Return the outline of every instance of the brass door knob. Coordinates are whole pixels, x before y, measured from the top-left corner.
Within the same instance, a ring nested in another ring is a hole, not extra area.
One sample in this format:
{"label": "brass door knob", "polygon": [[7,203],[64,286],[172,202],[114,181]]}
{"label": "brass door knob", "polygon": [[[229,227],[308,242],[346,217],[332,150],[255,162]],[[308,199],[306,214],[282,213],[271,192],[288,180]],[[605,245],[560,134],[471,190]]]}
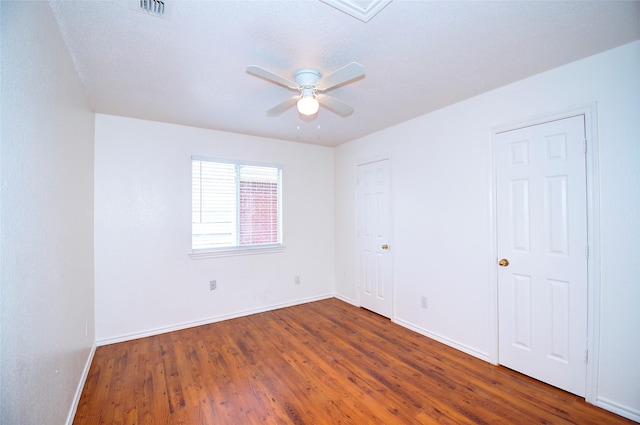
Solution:
{"label": "brass door knob", "polygon": [[389,245],[388,244],[384,244],[380,247],[384,250],[388,250],[389,249]]}
{"label": "brass door knob", "polygon": [[507,259],[503,258],[504,259],[499,260],[499,266],[506,267],[509,265],[509,261]]}

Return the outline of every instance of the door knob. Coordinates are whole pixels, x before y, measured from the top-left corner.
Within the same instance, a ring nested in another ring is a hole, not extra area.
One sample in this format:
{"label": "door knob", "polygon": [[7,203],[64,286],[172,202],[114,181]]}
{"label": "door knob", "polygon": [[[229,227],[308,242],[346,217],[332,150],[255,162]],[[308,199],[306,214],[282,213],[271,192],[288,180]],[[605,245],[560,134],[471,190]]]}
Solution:
{"label": "door knob", "polygon": [[507,267],[509,265],[509,261],[507,259],[503,258],[504,259],[499,260],[498,264],[500,265],[498,266]]}
{"label": "door knob", "polygon": [[384,244],[380,247],[384,250],[388,250],[389,249],[389,245],[388,244]]}

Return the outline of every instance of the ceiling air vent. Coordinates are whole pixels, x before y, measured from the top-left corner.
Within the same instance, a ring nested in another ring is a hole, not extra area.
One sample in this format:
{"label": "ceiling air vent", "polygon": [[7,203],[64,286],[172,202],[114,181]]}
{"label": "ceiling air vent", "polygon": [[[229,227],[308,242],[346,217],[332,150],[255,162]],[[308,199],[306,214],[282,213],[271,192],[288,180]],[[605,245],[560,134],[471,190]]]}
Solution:
{"label": "ceiling air vent", "polygon": [[161,18],[168,19],[169,11],[169,3],[165,0],[129,0],[129,8],[144,13]]}
{"label": "ceiling air vent", "polygon": [[164,15],[165,11],[165,2],[160,0],[139,0],[140,8],[144,11],[156,15]]}

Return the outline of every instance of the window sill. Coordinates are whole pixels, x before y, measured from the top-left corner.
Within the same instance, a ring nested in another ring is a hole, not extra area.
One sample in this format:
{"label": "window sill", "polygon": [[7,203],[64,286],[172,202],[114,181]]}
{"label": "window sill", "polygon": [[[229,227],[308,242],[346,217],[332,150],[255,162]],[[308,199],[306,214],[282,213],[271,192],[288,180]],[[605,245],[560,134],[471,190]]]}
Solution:
{"label": "window sill", "polygon": [[234,256],[251,255],[284,252],[285,246],[283,245],[271,245],[267,246],[247,247],[237,247],[227,248],[211,249],[193,250],[188,254],[192,260],[202,259]]}

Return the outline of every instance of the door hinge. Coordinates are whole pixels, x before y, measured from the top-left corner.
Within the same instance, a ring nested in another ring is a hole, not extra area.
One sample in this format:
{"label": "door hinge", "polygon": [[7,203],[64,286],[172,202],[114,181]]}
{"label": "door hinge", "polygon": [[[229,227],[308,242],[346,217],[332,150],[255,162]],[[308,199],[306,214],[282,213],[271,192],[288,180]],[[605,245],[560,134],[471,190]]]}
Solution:
{"label": "door hinge", "polygon": [[585,364],[589,363],[588,362],[588,350],[585,350],[585,354],[584,359]]}
{"label": "door hinge", "polygon": [[589,259],[589,245],[587,245],[589,244],[585,245],[585,259]]}
{"label": "door hinge", "polygon": [[587,140],[585,137],[584,142],[584,151],[586,154],[587,150]]}

